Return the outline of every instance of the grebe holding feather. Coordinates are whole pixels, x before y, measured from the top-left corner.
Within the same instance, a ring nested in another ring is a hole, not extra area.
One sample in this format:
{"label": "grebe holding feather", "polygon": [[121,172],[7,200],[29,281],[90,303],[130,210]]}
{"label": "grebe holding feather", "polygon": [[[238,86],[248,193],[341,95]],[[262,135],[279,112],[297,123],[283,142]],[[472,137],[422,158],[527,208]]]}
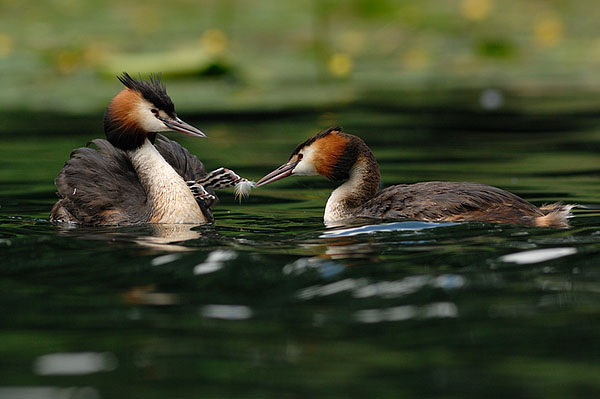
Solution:
{"label": "grebe holding feather", "polygon": [[286,163],[259,180],[256,185],[262,186],[292,175],[321,175],[332,181],[344,181],[330,196],[325,207],[324,220],[328,224],[356,218],[405,219],[434,222],[477,221],[547,227],[567,227],[572,205],[554,204],[538,207],[510,192],[480,183],[435,181],[391,186],[379,191],[380,173],[378,165],[372,152],[361,138],[345,133],[339,128],[331,128],[312,137],[297,146]]}

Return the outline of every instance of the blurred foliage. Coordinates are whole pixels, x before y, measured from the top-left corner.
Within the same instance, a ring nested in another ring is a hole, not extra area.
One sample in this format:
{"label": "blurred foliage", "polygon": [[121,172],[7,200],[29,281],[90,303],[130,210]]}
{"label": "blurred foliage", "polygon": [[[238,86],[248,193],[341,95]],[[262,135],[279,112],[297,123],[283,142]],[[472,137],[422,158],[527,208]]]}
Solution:
{"label": "blurred foliage", "polygon": [[[427,88],[432,85],[449,87],[464,86],[597,88],[600,82],[595,72],[600,61],[600,30],[596,22],[600,16],[600,4],[590,1],[564,0],[424,0],[417,2],[406,0],[306,0],[297,2],[222,0],[123,1],[29,0],[0,0],[0,106],[5,109],[62,110],[85,112],[100,110],[119,85],[111,76],[124,70],[134,74],[161,71],[167,77],[181,80],[175,86],[169,81],[169,88],[184,99],[176,102],[185,108],[210,110],[283,107],[353,101],[367,87]],[[327,87],[328,96],[317,99],[319,87]]]}

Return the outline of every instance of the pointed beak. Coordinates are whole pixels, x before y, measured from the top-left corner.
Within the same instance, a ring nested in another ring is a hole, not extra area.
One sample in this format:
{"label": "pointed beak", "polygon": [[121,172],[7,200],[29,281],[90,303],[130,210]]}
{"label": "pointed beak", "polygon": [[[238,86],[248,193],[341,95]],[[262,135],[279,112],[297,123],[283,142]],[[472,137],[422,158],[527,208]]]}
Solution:
{"label": "pointed beak", "polygon": [[281,166],[263,177],[257,182],[256,186],[262,186],[273,182],[282,179],[291,175],[298,162],[290,162],[292,163],[287,163]]}
{"label": "pointed beak", "polygon": [[203,138],[207,136],[203,132],[191,125],[183,121],[178,117],[173,118],[159,118],[169,129],[186,134],[197,137],[201,137]]}

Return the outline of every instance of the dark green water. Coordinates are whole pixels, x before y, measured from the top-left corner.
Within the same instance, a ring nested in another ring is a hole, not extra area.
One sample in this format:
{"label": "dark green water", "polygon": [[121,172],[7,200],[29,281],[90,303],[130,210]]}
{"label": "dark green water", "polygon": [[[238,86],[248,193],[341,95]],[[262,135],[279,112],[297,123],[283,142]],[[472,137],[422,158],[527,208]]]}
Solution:
{"label": "dark green water", "polygon": [[199,397],[348,398],[514,398],[599,398],[600,392],[600,115],[583,106],[569,107],[573,99],[507,97],[503,111],[485,112],[477,106],[478,93],[449,93],[446,98],[416,103],[383,94],[355,106],[319,112],[202,116],[181,115],[211,136],[208,140],[193,140],[170,133],[212,168],[224,165],[255,181],[286,160],[295,145],[320,129],[337,123],[368,141],[379,161],[385,185],[436,179],[478,181],[508,189],[537,204],[559,201],[587,206],[576,210],[571,230],[556,230],[475,223],[438,225],[388,221],[379,225],[349,226],[347,230],[326,229],[321,222],[323,207],[333,185],[319,178],[291,178],[257,190],[240,205],[229,191],[221,192],[214,226],[174,229],[156,227],[96,228],[66,228],[48,223],[48,213],[55,199],[52,181],[72,149],[102,135],[100,115],[88,118],[38,114],[6,115],[0,142],[0,398],[195,398]]}

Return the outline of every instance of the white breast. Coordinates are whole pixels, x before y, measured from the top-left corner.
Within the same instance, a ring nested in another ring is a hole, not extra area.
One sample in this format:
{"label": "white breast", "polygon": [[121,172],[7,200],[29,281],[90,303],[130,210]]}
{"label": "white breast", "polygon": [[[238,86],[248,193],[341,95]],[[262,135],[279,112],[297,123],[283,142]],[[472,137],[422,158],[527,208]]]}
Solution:
{"label": "white breast", "polygon": [[202,212],[189,188],[183,179],[167,162],[147,139],[140,148],[129,152],[130,158],[147,193],[152,209],[149,223],[206,223],[207,219]]}
{"label": "white breast", "polygon": [[358,188],[363,181],[365,173],[365,167],[363,163],[357,162],[351,170],[349,180],[347,181],[332,192],[325,206],[324,221],[328,223],[350,218],[353,217],[353,209],[349,209],[344,200],[346,200],[357,195],[359,191]]}

